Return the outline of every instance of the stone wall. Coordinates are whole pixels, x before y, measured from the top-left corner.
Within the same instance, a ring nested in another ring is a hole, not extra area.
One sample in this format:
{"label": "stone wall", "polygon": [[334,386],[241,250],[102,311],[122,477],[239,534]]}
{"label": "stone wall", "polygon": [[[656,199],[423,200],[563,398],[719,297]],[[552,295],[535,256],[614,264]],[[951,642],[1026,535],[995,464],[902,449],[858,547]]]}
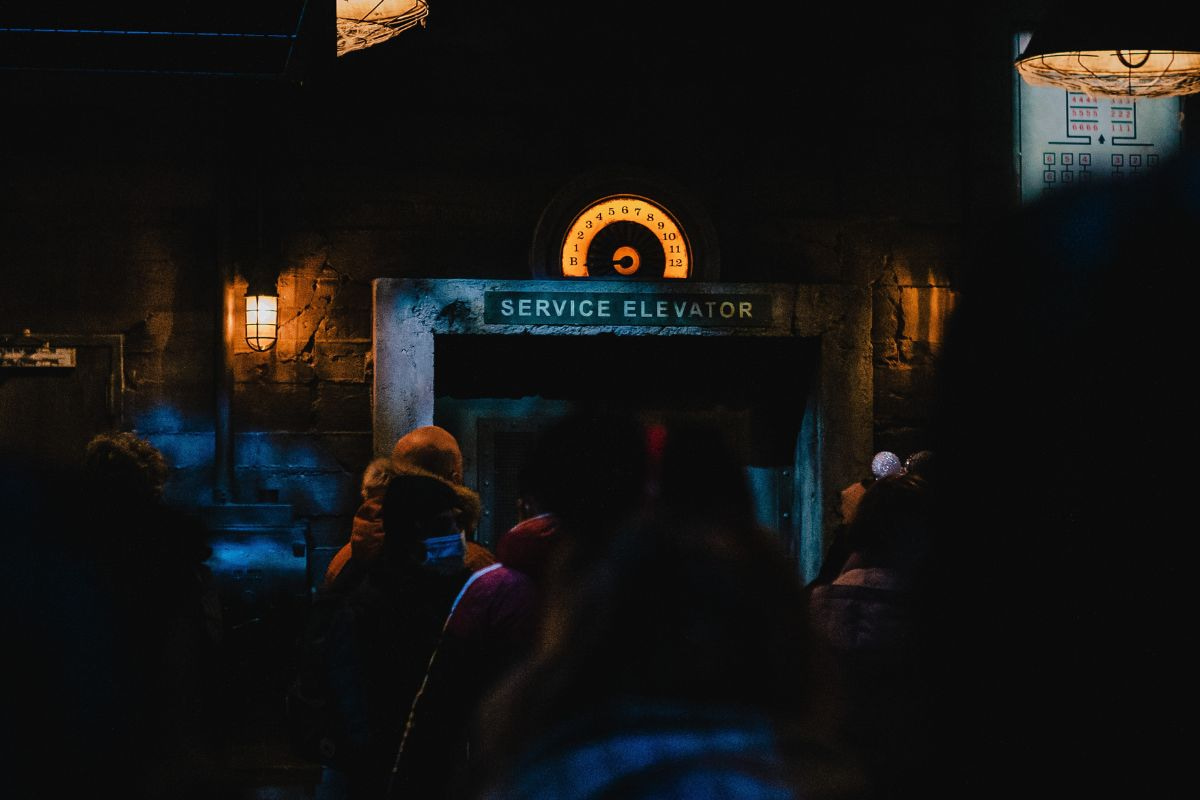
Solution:
{"label": "stone wall", "polygon": [[[301,88],[170,82],[97,76],[15,80],[9,98],[22,121],[3,157],[2,242],[8,289],[0,295],[0,329],[126,334],[126,424],[160,444],[174,465],[173,500],[199,504],[211,501],[217,286],[223,243],[221,208],[229,206],[235,228],[247,226],[246,183],[221,183],[231,163],[237,178],[260,159],[271,165],[265,193],[280,246],[280,334],[276,349],[255,353],[237,336],[234,406],[237,500],[289,503],[311,525],[314,543],[329,546],[345,538],[362,469],[371,455],[371,280],[377,277],[527,279],[529,246],[541,212],[558,188],[582,173],[614,163],[654,168],[685,184],[709,212],[721,243],[723,282],[844,284],[872,291],[875,446],[905,454],[924,446],[943,328],[977,223],[1010,201],[1011,72],[1006,63],[1011,20],[998,18],[968,29],[969,20],[896,10],[867,30],[845,24],[807,54],[821,62],[846,49],[901,45],[905,55],[881,74],[851,66],[824,84],[800,70],[794,34],[767,25],[720,39],[698,19],[677,30],[683,50],[643,55],[652,79],[584,80],[581,64],[531,46],[527,26],[456,19],[453,11],[436,8],[428,30],[412,30],[384,51],[338,65],[339,74]],[[595,34],[634,46],[646,42],[600,20]],[[238,293],[245,291],[244,255],[236,229],[229,257],[239,264]],[[583,125],[581,114],[594,107],[607,122]],[[944,64],[968,65],[948,76]]]}

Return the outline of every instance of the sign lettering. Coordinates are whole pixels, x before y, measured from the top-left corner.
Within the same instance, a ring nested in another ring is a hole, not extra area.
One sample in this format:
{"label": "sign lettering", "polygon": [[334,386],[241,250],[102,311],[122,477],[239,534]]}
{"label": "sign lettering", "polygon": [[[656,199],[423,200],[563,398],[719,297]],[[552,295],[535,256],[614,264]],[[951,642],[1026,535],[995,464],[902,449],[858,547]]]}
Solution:
{"label": "sign lettering", "polygon": [[686,294],[494,291],[484,293],[484,322],[490,324],[545,325],[640,325],[693,327],[697,326],[762,327],[771,325],[772,297],[767,294]]}

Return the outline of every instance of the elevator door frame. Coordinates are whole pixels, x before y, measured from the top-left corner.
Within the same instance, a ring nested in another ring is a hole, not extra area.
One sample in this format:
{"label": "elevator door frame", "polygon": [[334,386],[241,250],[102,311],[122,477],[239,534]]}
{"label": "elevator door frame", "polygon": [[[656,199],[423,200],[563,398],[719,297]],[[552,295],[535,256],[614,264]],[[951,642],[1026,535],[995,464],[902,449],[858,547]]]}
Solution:
{"label": "elevator door frame", "polygon": [[[435,423],[435,337],[447,335],[574,335],[800,337],[819,341],[809,397],[795,399],[804,409],[796,450],[793,495],[796,540],[787,544],[795,555],[800,576],[807,581],[815,575],[836,524],[837,490],[860,478],[871,457],[873,418],[869,293],[863,288],[821,284],[767,284],[649,283],[622,281],[376,279],[373,283],[374,346],[373,438],[375,454],[388,454],[397,438],[413,428]],[[496,324],[485,321],[485,296],[492,292],[580,293],[642,293],[659,298],[675,295],[770,295],[770,324],[751,327]]]}

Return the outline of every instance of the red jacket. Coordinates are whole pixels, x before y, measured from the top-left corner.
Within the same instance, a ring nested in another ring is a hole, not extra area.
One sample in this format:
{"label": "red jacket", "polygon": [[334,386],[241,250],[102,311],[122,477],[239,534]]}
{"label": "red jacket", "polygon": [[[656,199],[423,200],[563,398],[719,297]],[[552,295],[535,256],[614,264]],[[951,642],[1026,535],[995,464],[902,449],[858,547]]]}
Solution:
{"label": "red jacket", "polygon": [[544,578],[548,565],[551,552],[559,526],[558,518],[551,514],[542,514],[520,522],[501,537],[496,549],[497,560],[507,567],[521,571],[527,575],[539,586],[544,585]]}
{"label": "red jacket", "polygon": [[444,798],[464,788],[453,783],[465,777],[471,722],[483,698],[533,647],[540,618],[540,589],[557,535],[558,520],[550,515],[541,515],[521,522],[501,537],[496,554],[503,554],[500,566],[476,575],[462,595],[448,621],[424,690],[417,703],[392,797]]}

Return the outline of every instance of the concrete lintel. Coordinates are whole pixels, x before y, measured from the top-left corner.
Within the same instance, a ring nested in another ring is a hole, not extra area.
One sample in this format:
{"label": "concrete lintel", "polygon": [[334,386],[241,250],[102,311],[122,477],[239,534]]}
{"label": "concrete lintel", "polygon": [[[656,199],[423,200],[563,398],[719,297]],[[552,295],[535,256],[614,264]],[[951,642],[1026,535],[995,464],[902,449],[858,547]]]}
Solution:
{"label": "concrete lintel", "polygon": [[[413,428],[434,423],[434,347],[436,335],[638,335],[804,337],[820,340],[817,369],[798,452],[818,466],[797,484],[797,513],[809,531],[821,531],[820,538],[809,536],[799,547],[801,573],[811,578],[836,523],[832,500],[837,490],[860,477],[871,456],[873,408],[871,356],[871,294],[864,288],[833,284],[671,283],[597,280],[379,279],[373,281],[375,370],[373,407],[374,449],[377,454],[389,453],[396,439]],[[485,294],[508,291],[547,293],[612,293],[670,295],[770,295],[771,322],[756,326],[703,327],[680,325],[517,325],[490,323],[485,320]]]}

